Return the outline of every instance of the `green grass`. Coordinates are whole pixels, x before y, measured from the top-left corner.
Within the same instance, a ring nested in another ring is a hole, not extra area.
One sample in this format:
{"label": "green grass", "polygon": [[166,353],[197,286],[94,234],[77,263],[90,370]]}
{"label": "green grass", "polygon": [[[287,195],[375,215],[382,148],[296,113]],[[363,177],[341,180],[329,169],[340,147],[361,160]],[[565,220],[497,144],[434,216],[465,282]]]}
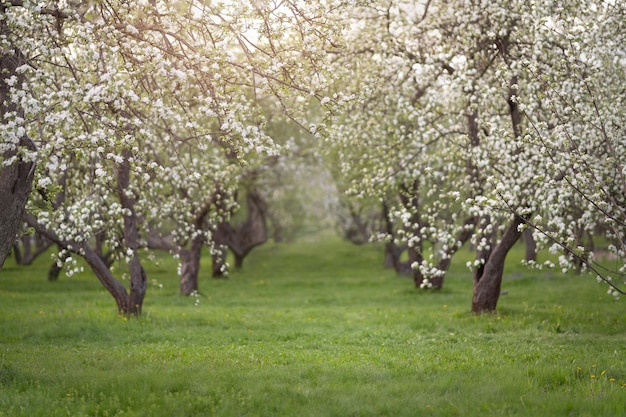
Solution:
{"label": "green grass", "polygon": [[[142,318],[128,320],[116,314],[114,301],[89,272],[61,279],[55,283],[46,282],[47,258],[30,267],[18,268],[9,262],[0,276],[0,416],[502,416],[626,416],[626,343],[624,301],[614,301],[592,278],[529,270],[509,262],[497,315],[471,316],[471,279],[460,256],[440,293],[423,293],[413,289],[411,281],[383,269],[380,248],[356,247],[329,237],[319,241],[263,246],[252,253],[241,271],[234,272],[229,280],[208,279],[209,264],[206,258],[199,302],[179,296],[174,262],[165,255],[148,267],[150,285]],[[522,256],[519,247],[512,257]]]}

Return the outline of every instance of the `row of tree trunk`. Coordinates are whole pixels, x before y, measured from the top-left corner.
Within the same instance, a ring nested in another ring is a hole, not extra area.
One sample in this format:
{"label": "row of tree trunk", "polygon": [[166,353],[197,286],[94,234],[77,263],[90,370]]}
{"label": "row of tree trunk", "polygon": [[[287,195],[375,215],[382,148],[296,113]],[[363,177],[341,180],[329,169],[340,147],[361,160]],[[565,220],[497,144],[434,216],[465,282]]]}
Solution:
{"label": "row of tree trunk", "polygon": [[[100,238],[93,246],[85,243],[69,242],[60,238],[52,231],[40,225],[33,216],[28,214],[23,217],[26,223],[35,229],[33,235],[23,234],[19,239],[21,243],[14,245],[13,249],[17,263],[23,265],[28,265],[39,255],[45,252],[52,246],[57,245],[60,256],[49,268],[48,280],[57,280],[64,261],[70,256],[70,251],[80,252],[99,280],[115,299],[120,313],[135,315],[140,314],[147,286],[147,278],[137,253],[139,246],[139,232],[133,199],[124,194],[123,206],[129,209],[130,215],[126,217],[124,228],[125,247],[131,249],[133,254],[128,261],[131,285],[129,291],[114,277],[110,269],[113,263],[114,255],[111,251],[105,252]],[[266,242],[268,238],[266,215],[267,211],[266,203],[258,192],[253,190],[246,195],[247,218],[242,223],[235,225],[225,221],[218,225],[213,235],[215,248],[213,258],[212,276],[216,278],[225,277],[227,272],[226,261],[228,250],[233,251],[236,268],[241,268],[246,257],[254,248]],[[202,250],[206,245],[203,235],[198,234],[186,247],[178,248],[165,238],[149,237],[147,242],[151,248],[173,251],[177,249],[181,265],[180,288],[181,295],[189,295],[199,289],[198,282]],[[123,163],[118,172],[120,191],[124,189],[129,167]],[[196,227],[201,227],[204,220],[204,214],[200,213],[197,219]]]}

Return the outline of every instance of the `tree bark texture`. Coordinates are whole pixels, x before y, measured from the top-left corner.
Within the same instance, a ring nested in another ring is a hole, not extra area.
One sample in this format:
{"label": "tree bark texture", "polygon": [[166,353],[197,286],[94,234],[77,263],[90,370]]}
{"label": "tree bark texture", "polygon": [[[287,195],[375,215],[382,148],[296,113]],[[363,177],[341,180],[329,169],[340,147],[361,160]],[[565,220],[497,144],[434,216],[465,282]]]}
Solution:
{"label": "tree bark texture", "polygon": [[[31,189],[33,180],[35,163],[31,162],[20,161],[6,167],[0,168],[0,269],[17,240],[18,232]],[[7,152],[2,156],[6,159],[10,158],[15,155],[13,152]]]}
{"label": "tree bark texture", "polygon": [[484,312],[495,312],[500,293],[505,260],[509,251],[519,239],[521,235],[518,227],[525,222],[522,217],[516,215],[505,231],[499,243],[491,251],[484,265],[480,268],[481,272],[479,275],[475,270],[474,281],[474,286],[472,306],[472,312],[476,314],[480,314]]}
{"label": "tree bark texture", "polygon": [[[0,269],[15,242],[27,201],[31,190],[36,163],[31,161],[24,160],[19,154],[19,147],[33,152],[36,148],[30,138],[23,134],[19,139],[14,149],[9,149],[1,155],[0,161],[4,161],[17,156],[17,161],[11,165],[0,168]],[[16,87],[18,88],[22,85],[24,76],[15,70],[25,63],[25,58],[18,49],[0,51],[0,113],[2,118],[1,123],[7,123],[6,115],[12,113],[21,114],[20,109],[10,101],[10,88],[6,80],[12,77],[17,77]],[[0,19],[0,35],[4,37],[9,35],[10,31],[4,19]],[[0,5],[0,15],[4,15],[5,5]]]}
{"label": "tree bark texture", "polygon": [[[129,315],[137,315],[137,299],[131,299],[125,288],[113,275],[109,268],[96,251],[87,245],[83,245],[84,258],[98,279],[107,290],[111,294],[115,300],[120,314]],[[139,311],[141,306],[140,304]]]}

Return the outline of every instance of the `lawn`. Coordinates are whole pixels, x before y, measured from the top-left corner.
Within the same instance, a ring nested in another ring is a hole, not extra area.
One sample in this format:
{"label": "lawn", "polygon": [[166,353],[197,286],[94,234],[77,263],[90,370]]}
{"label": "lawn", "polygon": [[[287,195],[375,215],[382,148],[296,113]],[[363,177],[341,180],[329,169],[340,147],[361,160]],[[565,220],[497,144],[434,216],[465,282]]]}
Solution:
{"label": "lawn", "polygon": [[[593,278],[548,271],[533,271],[509,262],[497,315],[471,316],[471,279],[462,256],[456,261],[441,293],[426,293],[414,290],[410,280],[383,269],[380,247],[358,247],[328,237],[288,244],[268,244],[252,252],[241,271],[234,271],[228,280],[209,279],[209,261],[206,257],[199,297],[179,297],[175,263],[164,254],[147,265],[150,283],[142,318],[129,320],[116,314],[114,301],[88,271],[50,283],[45,280],[49,258],[41,258],[31,267],[17,267],[9,260],[0,276],[0,416],[394,416],[626,416],[626,300],[613,300]],[[522,249],[518,247],[512,257],[520,257]]]}

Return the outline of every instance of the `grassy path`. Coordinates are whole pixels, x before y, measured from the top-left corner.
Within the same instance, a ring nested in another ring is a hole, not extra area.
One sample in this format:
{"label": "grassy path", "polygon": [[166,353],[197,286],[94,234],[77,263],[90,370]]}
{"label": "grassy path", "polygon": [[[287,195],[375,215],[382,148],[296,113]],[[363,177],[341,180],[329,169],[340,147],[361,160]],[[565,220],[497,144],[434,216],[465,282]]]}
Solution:
{"label": "grassy path", "polygon": [[0,275],[0,416],[483,416],[626,416],[626,321],[624,301],[613,301],[592,279],[509,267],[498,315],[477,317],[470,315],[471,283],[460,258],[441,293],[417,293],[409,281],[381,268],[380,252],[374,247],[355,247],[330,238],[319,242],[261,246],[229,280],[202,279],[199,299],[178,297],[174,263],[166,257],[149,268],[150,285],[143,318],[129,321],[115,315],[113,300],[89,273],[62,278],[56,283],[45,282],[46,260],[26,269],[9,265]]}

